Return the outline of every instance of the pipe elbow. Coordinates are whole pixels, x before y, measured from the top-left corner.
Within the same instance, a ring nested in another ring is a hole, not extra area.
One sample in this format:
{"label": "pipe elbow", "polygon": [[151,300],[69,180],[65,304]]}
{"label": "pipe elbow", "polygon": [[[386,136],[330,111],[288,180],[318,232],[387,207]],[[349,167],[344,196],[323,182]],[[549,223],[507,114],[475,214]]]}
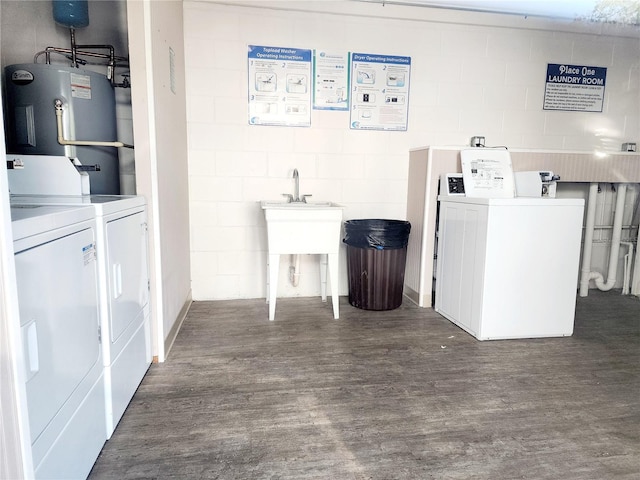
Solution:
{"label": "pipe elbow", "polygon": [[612,289],[615,283],[615,275],[613,278],[609,278],[605,283],[603,275],[597,272],[591,272],[589,278],[595,281],[595,284],[598,289],[602,291],[608,291]]}

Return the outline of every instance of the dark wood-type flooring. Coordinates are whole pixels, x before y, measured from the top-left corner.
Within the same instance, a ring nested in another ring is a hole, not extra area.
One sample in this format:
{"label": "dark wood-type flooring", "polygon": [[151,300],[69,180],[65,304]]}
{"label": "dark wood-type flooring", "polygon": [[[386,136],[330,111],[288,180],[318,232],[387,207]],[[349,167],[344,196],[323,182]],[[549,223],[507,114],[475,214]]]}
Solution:
{"label": "dark wood-type flooring", "polygon": [[504,479],[601,480],[640,479],[640,301],[634,297],[591,291],[587,298],[578,298],[575,331],[573,337],[479,342],[430,309],[420,309],[406,300],[399,309],[380,313],[356,309],[341,297],[340,320],[332,320],[331,306],[315,298],[278,299],[275,322],[268,322],[265,299],[194,303],[165,364],[153,364],[111,439],[107,442],[91,473],[90,479]]}

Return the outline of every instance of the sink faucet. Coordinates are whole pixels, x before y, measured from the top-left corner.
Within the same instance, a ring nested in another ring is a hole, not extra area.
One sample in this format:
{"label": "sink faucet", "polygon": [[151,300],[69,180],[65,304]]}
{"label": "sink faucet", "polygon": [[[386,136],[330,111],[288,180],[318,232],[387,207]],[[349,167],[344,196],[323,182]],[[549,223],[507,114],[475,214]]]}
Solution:
{"label": "sink faucet", "polygon": [[294,169],[293,174],[293,178],[295,182],[294,189],[294,194],[287,194],[283,193],[282,195],[287,197],[287,203],[307,203],[307,197],[313,196],[309,194],[304,194],[301,199],[299,192],[299,174],[297,169]]}
{"label": "sink faucet", "polygon": [[293,173],[293,177],[295,182],[294,191],[294,197],[293,201],[295,202],[299,202],[301,201],[299,195],[299,173],[297,169],[294,169]]}

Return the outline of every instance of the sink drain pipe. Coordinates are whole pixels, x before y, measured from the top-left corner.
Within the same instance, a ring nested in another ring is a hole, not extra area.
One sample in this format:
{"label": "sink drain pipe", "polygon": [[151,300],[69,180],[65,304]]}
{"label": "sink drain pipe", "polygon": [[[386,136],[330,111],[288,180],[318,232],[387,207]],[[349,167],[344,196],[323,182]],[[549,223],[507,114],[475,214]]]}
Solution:
{"label": "sink drain pipe", "polygon": [[300,255],[296,254],[291,254],[291,261],[292,265],[289,268],[290,278],[291,284],[295,287],[297,287],[299,283],[300,271]]}
{"label": "sink drain pipe", "polygon": [[584,297],[588,296],[588,286],[590,280],[594,280],[598,289],[602,291],[609,291],[615,286],[618,264],[618,258],[621,241],[622,222],[623,218],[626,193],[626,185],[622,184],[617,185],[616,205],[615,210],[612,234],[610,255],[606,283],[602,274],[598,272],[591,272],[591,258],[594,228],[595,224],[595,210],[598,187],[597,182],[590,185],[586,222],[579,296]]}
{"label": "sink drain pipe", "polygon": [[624,258],[624,269],[623,282],[622,295],[630,295],[630,285],[631,273],[634,251],[634,244],[631,242],[621,242],[621,245],[627,246],[628,251]]}

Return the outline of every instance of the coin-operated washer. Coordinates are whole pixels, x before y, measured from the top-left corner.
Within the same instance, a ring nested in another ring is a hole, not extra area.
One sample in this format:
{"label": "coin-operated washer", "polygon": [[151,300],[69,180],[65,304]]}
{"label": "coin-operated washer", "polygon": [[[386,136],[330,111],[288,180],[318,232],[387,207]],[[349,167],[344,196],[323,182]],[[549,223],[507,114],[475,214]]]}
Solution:
{"label": "coin-operated washer", "polygon": [[570,336],[573,332],[584,200],[542,197],[544,179],[538,171],[533,176],[538,194],[534,197],[517,196],[516,183],[508,150],[492,148],[469,148],[461,151],[462,176],[453,176],[446,182],[457,184],[453,195],[449,187],[440,196],[437,258],[435,310],[479,340],[542,337]]}

